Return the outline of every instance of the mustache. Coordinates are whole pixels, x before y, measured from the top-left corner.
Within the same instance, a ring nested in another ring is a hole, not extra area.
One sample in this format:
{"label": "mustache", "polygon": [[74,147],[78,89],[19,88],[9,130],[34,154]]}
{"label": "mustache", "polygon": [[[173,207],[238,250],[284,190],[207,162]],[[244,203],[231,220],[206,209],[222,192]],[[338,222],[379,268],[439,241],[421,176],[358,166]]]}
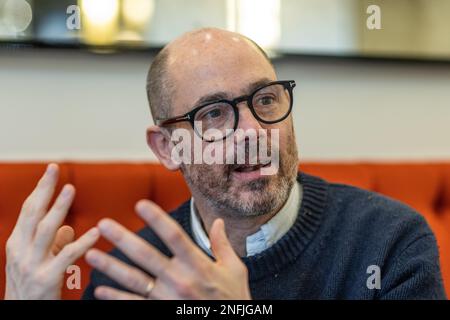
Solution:
{"label": "mustache", "polygon": [[272,144],[272,140],[268,139],[266,141],[262,141],[258,138],[255,143],[248,138],[238,143],[235,143],[231,148],[227,146],[226,149],[224,163],[229,164],[235,164],[240,165],[245,164],[249,165],[254,164],[266,164],[271,157],[275,154],[279,154],[279,148],[277,144]]}
{"label": "mustache", "polygon": [[[251,162],[245,161],[245,163],[225,164],[223,166],[224,176],[227,182],[231,180],[233,172],[237,171],[241,171],[246,168],[251,167],[257,167],[252,170],[267,170],[267,168],[271,167],[273,163],[276,163],[279,170],[278,173],[282,175],[284,174],[283,165],[279,155],[278,154],[278,158],[275,160],[270,157]],[[248,159],[248,157],[245,158]]]}
{"label": "mustache", "polygon": [[251,166],[259,166],[262,168],[275,163],[278,167],[281,162],[282,157],[278,139],[273,140],[271,139],[260,139],[258,136],[255,141],[248,137],[237,142],[236,139],[233,143],[224,145],[224,151],[222,155],[222,164],[209,164],[201,163],[194,164],[193,161],[190,163],[182,163],[181,166],[182,171],[190,171],[202,167],[201,171],[205,173],[210,170],[215,170],[218,174],[221,170],[225,182],[231,181],[232,173],[238,169]]}

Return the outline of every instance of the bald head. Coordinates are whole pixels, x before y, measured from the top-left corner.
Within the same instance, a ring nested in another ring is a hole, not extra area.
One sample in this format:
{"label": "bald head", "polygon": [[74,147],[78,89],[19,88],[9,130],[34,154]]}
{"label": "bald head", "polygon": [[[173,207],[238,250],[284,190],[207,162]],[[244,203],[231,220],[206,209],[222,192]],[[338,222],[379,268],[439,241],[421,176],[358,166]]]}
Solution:
{"label": "bald head", "polygon": [[241,61],[250,59],[268,65],[273,69],[271,62],[263,49],[250,39],[237,33],[214,28],[204,28],[184,34],[167,45],[157,54],[151,66],[147,76],[147,94],[153,119],[163,119],[179,114],[173,111],[171,98],[176,91],[176,87],[192,79],[209,81],[214,80],[214,73],[224,72],[216,65],[222,64],[227,69],[226,64],[235,64]]}

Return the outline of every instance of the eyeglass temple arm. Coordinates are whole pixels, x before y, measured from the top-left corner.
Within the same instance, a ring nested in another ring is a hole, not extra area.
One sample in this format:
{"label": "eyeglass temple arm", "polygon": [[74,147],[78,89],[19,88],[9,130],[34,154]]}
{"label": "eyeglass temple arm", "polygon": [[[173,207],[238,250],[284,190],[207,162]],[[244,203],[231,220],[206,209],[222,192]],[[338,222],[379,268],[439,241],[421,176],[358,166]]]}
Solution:
{"label": "eyeglass temple arm", "polygon": [[158,119],[157,118],[156,123],[158,126],[162,126],[171,124],[184,121],[190,120],[190,116],[188,115],[184,115],[182,116],[166,119]]}

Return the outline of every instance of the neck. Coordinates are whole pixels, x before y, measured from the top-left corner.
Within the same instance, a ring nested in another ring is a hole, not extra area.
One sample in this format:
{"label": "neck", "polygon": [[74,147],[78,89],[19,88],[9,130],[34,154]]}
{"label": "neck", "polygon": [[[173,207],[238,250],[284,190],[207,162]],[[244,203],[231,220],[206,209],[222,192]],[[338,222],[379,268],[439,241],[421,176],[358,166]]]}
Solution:
{"label": "neck", "polygon": [[279,211],[281,207],[269,213],[263,215],[250,217],[243,217],[238,214],[225,214],[213,206],[207,201],[200,196],[194,197],[195,201],[194,203],[196,210],[203,224],[205,231],[209,236],[210,229],[214,221],[218,218],[220,218],[224,220],[227,237],[236,253],[241,257],[245,257],[247,255],[246,248],[246,241],[247,237],[257,232],[262,225],[266,223]]}

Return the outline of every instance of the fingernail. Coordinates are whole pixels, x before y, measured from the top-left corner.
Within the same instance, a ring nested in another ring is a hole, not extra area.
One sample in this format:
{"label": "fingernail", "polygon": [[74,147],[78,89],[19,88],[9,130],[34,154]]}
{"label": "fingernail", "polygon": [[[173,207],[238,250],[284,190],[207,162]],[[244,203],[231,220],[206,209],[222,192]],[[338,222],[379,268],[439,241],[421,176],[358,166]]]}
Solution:
{"label": "fingernail", "polygon": [[136,210],[138,214],[142,217],[148,217],[153,213],[152,208],[153,210],[152,205],[153,205],[150,201],[142,200],[136,205]]}
{"label": "fingernail", "polygon": [[101,232],[105,232],[109,230],[111,228],[111,224],[109,220],[107,219],[102,219],[98,224],[98,228],[99,228]]}
{"label": "fingernail", "polygon": [[93,227],[95,228],[90,229],[87,234],[89,235],[87,236],[94,237],[95,237],[99,235],[99,231],[97,227]]}
{"label": "fingernail", "polygon": [[66,198],[70,196],[72,191],[71,189],[72,189],[70,185],[65,185],[63,188],[62,192],[62,196]]}
{"label": "fingernail", "polygon": [[56,171],[56,166],[57,168],[56,164],[52,163],[51,163],[47,166],[46,173],[50,175],[55,173]]}
{"label": "fingernail", "polygon": [[121,232],[119,225],[118,227],[115,222],[111,220],[105,219],[101,221],[100,221],[98,225],[101,234],[105,237],[110,241],[118,241],[122,238],[123,234],[122,230]]}
{"label": "fingernail", "polygon": [[140,200],[136,205],[136,210],[138,213],[142,213],[145,210],[146,204],[144,200]]}
{"label": "fingernail", "polygon": [[102,299],[106,299],[107,297],[107,293],[103,288],[99,287],[97,287],[94,292],[94,295],[98,298]]}
{"label": "fingernail", "polygon": [[95,252],[91,251],[86,255],[87,260],[91,263],[93,264],[97,264],[98,260],[98,258]]}

